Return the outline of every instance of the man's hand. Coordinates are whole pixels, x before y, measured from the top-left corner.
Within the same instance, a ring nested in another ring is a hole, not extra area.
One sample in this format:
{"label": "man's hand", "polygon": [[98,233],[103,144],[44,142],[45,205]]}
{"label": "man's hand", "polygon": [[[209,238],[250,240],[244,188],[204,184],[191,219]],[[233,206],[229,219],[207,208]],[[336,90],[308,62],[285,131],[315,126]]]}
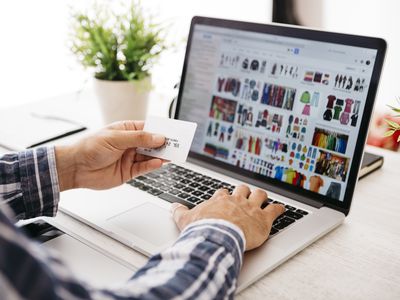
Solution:
{"label": "man's hand", "polygon": [[136,147],[156,148],[162,146],[165,142],[165,137],[149,133],[142,131],[144,124],[142,121],[123,121],[111,125],[94,135],[90,136],[71,146],[61,146],[55,148],[57,169],[61,191],[80,187],[96,189],[104,189],[117,186],[138,175],[149,172],[162,166],[163,160],[146,156],[136,153]]}
{"label": "man's hand", "polygon": [[264,190],[257,189],[251,192],[248,186],[242,185],[235,188],[231,196],[226,189],[220,189],[208,200],[190,210],[185,206],[174,202],[172,209],[174,219],[180,230],[183,230],[186,226],[195,221],[203,219],[222,219],[230,222],[241,228],[245,236],[246,242],[246,250],[250,250],[259,247],[267,240],[274,220],[285,211],[284,205],[270,204],[265,208],[261,210],[261,205],[267,198],[267,194]]}

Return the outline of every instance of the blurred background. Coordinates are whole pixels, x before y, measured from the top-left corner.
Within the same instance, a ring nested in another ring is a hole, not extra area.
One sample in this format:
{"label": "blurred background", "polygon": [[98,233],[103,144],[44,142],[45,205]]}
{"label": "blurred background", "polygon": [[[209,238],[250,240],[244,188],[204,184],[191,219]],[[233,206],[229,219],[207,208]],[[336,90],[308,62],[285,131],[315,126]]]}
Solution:
{"label": "blurred background", "polygon": [[[155,90],[168,92],[179,79],[190,20],[195,14],[265,23],[274,22],[297,24],[327,30],[382,37],[387,40],[389,47],[381,84],[377,97],[376,113],[381,114],[388,112],[387,104],[395,104],[396,97],[400,96],[399,74],[400,70],[400,36],[397,16],[400,8],[400,2],[396,0],[263,0],[201,0],[147,0],[140,2],[147,13],[169,28],[168,42],[175,45],[172,49],[164,52],[152,72]],[[75,91],[90,88],[92,72],[84,70],[70,51],[68,41],[70,30],[71,9],[85,7],[93,2],[86,0],[75,1],[69,0],[15,0],[0,2],[0,35],[1,39],[0,54],[0,108],[8,107]]]}

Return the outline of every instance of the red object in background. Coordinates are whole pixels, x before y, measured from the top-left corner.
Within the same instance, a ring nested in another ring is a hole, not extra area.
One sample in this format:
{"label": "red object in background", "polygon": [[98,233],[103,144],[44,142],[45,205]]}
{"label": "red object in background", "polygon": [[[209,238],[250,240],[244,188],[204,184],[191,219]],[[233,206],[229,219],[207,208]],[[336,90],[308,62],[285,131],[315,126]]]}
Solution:
{"label": "red object in background", "polygon": [[393,121],[400,124],[400,119],[392,116],[388,114],[382,115],[374,117],[371,123],[370,130],[367,140],[367,144],[370,145],[395,151],[398,151],[400,147],[400,143],[396,141],[400,135],[399,131],[395,132],[392,136],[388,137],[384,137],[384,133],[388,130],[388,126],[385,120],[386,119]]}

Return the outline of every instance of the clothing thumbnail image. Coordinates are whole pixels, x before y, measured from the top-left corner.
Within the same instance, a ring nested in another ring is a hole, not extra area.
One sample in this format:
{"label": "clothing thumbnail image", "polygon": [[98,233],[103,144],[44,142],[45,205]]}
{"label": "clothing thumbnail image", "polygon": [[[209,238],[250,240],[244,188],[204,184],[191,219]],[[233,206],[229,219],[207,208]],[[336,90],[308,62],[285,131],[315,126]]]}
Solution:
{"label": "clothing thumbnail image", "polygon": [[282,108],[288,110],[293,110],[293,107],[296,94],[296,89],[267,83],[264,84],[263,93],[261,99],[261,103],[275,107]]}
{"label": "clothing thumbnail image", "polygon": [[317,160],[316,166],[315,173],[326,176],[332,178],[336,180],[345,181],[348,172],[349,164],[349,160],[348,158],[333,154],[325,151],[319,150],[319,157]]}
{"label": "clothing thumbnail image", "polygon": [[288,151],[288,143],[285,141],[283,141],[279,138],[275,138],[265,137],[264,140],[264,144],[266,149],[265,154],[269,155],[272,154],[279,154],[277,155],[286,154]]}
{"label": "clothing thumbnail image", "polygon": [[243,151],[257,155],[260,155],[262,150],[263,138],[254,134],[253,133],[242,130],[237,130],[235,134],[235,148]]}
{"label": "clothing thumbnail image", "polygon": [[317,148],[300,143],[291,142],[289,146],[289,165],[298,169],[302,169],[306,171],[313,172],[315,168],[315,166],[317,155]]}
{"label": "clothing thumbnail image", "polygon": [[299,117],[292,115],[291,114],[288,118],[288,125],[286,131],[286,138],[290,138],[293,139],[301,141],[299,142],[304,142],[305,136],[307,132],[308,119],[307,118]]}
{"label": "clothing thumbnail image", "polygon": [[309,182],[309,190],[313,192],[319,193],[320,189],[320,188],[324,186],[324,181],[320,176],[314,175],[310,177]]}
{"label": "clothing thumbnail image", "polygon": [[253,127],[254,121],[254,111],[252,106],[243,104],[238,104],[237,115],[237,123],[242,126],[246,126]]}
{"label": "clothing thumbnail image", "polygon": [[329,150],[345,154],[346,152],[349,136],[345,134],[340,133],[329,130],[316,127],[314,132],[312,141],[312,145]]}
{"label": "clothing thumbnail image", "polygon": [[324,85],[329,85],[330,75],[331,74],[320,72],[322,71],[306,71],[304,76],[303,81],[307,82],[320,83]]}
{"label": "clothing thumbnail image", "polygon": [[298,78],[299,74],[298,75],[299,68],[298,66],[292,65],[287,64],[273,63],[270,74],[274,76],[284,77],[289,78],[295,79]]}
{"label": "clothing thumbnail image", "polygon": [[229,156],[229,149],[215,145],[210,143],[206,143],[203,150],[206,153],[216,158],[227,160]]}
{"label": "clothing thumbnail image", "polygon": [[258,101],[261,94],[262,82],[254,79],[246,78],[245,78],[242,85],[242,90],[240,94],[240,98],[244,100]]}
{"label": "clothing thumbnail image", "polygon": [[223,123],[210,121],[207,130],[206,136],[208,137],[212,137],[216,139],[220,142],[231,141],[233,132],[234,132],[234,129],[232,125],[227,126],[223,124]]}
{"label": "clothing thumbnail image", "polygon": [[227,77],[223,77],[219,76],[217,79],[217,91],[220,93],[226,93],[235,97],[237,97],[239,94],[241,86],[241,82],[239,78]]}
{"label": "clothing thumbnail image", "polygon": [[235,68],[239,65],[240,57],[239,55],[226,53],[222,53],[220,57],[219,67],[234,68]]}
{"label": "clothing thumbnail image", "polygon": [[257,157],[254,157],[250,154],[237,150],[233,150],[233,152],[230,159],[230,163],[238,167],[266,176],[272,177],[273,167],[274,169],[274,164],[268,160]]}
{"label": "clothing thumbnail image", "polygon": [[304,185],[307,179],[305,175],[300,172],[296,171],[295,169],[282,166],[275,166],[275,173],[274,178],[280,181],[282,181],[298,187],[304,188]]}
{"label": "clothing thumbnail image", "polygon": [[327,196],[334,199],[339,200],[340,200],[341,188],[341,184],[337,182],[331,182],[327,190],[326,195]]}
{"label": "clothing thumbnail image", "polygon": [[302,115],[309,116],[311,115],[311,112],[313,107],[317,108],[319,104],[320,93],[318,92],[311,92],[308,90],[306,90],[302,92],[300,96],[300,103],[302,103],[304,105],[302,111]]}
{"label": "clothing thumbnail image", "polygon": [[260,59],[247,57],[243,57],[243,59],[241,65],[241,69],[244,71],[256,72],[259,73],[264,74],[266,70],[267,62],[265,59]]}
{"label": "clothing thumbnail image", "polygon": [[256,128],[264,128],[268,131],[272,132],[273,133],[280,133],[283,122],[283,115],[275,113],[271,113],[268,109],[263,109],[265,110],[260,110],[257,115],[257,119],[255,125]]}
{"label": "clothing thumbnail image", "polygon": [[323,114],[323,119],[328,122],[339,123],[343,125],[350,125],[356,128],[361,101],[355,101],[351,98],[341,99],[338,98],[334,95],[328,95],[327,100],[326,109]]}
{"label": "clothing thumbnail image", "polygon": [[354,91],[362,93],[366,88],[366,79],[364,78],[358,77],[354,77],[350,75],[342,74],[338,74],[335,76],[335,80],[334,87],[338,89],[350,91]]}
{"label": "clothing thumbnail image", "polygon": [[232,123],[234,122],[236,109],[237,105],[237,102],[232,100],[222,98],[217,96],[213,96],[209,115],[212,118]]}

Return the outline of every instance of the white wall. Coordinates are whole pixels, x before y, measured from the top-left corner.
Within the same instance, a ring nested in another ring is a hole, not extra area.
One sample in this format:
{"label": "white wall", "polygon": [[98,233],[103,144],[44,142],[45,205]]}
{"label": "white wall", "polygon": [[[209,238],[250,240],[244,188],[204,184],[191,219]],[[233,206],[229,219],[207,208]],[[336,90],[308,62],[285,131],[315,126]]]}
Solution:
{"label": "white wall", "polygon": [[[0,107],[18,104],[76,90],[85,87],[85,79],[90,79],[90,75],[82,70],[68,50],[67,43],[69,16],[69,7],[74,6],[84,6],[88,4],[88,0],[75,1],[71,0],[13,0],[0,2]],[[142,4],[148,12],[156,15],[167,24],[171,24],[170,29],[171,33],[170,40],[178,43],[177,51],[173,53],[166,53],[154,73],[158,74],[154,77],[154,85],[168,88],[179,79],[185,38],[187,34],[191,17],[195,15],[204,15],[246,20],[258,22],[265,22],[271,19],[272,11],[271,0],[206,0],[142,0]]]}
{"label": "white wall", "polygon": [[386,104],[393,104],[395,99],[400,96],[400,20],[398,17],[400,10],[400,1],[396,0],[296,0],[296,5],[299,10],[298,16],[304,24],[308,26],[317,27],[333,31],[344,32],[363,35],[382,37],[387,41],[389,46],[380,87],[377,97],[377,110],[383,111],[387,109]]}

